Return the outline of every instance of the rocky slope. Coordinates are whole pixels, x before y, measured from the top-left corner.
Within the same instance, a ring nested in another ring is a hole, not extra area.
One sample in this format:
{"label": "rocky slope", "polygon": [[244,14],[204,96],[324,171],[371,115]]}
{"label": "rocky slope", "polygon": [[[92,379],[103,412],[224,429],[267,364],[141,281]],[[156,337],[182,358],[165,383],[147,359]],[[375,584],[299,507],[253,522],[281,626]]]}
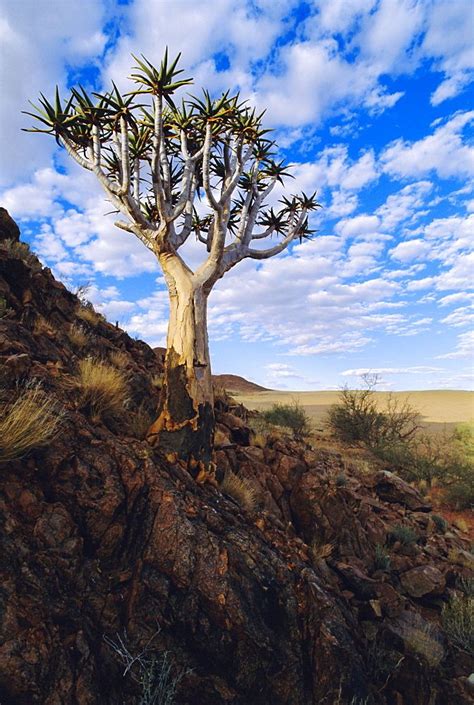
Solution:
{"label": "rocky slope", "polygon": [[[364,474],[337,455],[275,436],[261,439],[248,428],[245,410],[220,401],[216,452],[219,478],[232,472],[245,480],[246,495],[240,501],[211,485],[199,486],[179,464],[172,465],[140,439],[140,426],[134,419],[156,407],[160,360],[149,347],[95,316],[85,317],[82,304],[23,248],[0,242],[0,363],[3,403],[11,401],[28,379],[42,380],[42,387],[65,412],[61,433],[47,446],[32,451],[22,459],[1,463],[0,522],[0,702],[4,705],[113,705],[152,702],[140,700],[139,661],[126,674],[117,650],[119,640],[150,669],[160,676],[169,695],[175,679],[178,705],[439,705],[472,703],[467,678],[473,669],[467,653],[449,641],[441,625],[441,608],[473,572],[468,540],[456,529],[441,530],[420,494],[390,473]],[[120,366],[127,374],[130,400],[122,412],[101,421],[82,404],[75,380],[79,360],[90,354]],[[80,326],[88,341],[80,346],[71,331]]]}

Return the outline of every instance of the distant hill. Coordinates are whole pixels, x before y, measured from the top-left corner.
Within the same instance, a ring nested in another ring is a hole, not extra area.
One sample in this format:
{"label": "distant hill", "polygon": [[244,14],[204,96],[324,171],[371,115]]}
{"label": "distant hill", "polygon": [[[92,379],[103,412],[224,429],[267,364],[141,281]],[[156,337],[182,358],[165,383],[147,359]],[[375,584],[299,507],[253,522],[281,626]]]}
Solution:
{"label": "distant hill", "polygon": [[251,382],[240,376],[231,374],[222,374],[220,375],[213,375],[213,380],[216,385],[225,389],[230,393],[234,392],[239,393],[250,393],[272,391],[255,383]]}

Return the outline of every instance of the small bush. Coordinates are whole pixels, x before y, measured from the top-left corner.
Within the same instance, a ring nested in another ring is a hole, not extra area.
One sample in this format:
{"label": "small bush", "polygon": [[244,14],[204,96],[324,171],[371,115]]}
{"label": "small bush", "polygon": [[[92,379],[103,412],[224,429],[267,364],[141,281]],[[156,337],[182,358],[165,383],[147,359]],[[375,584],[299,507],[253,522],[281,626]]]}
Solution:
{"label": "small bush", "polygon": [[325,560],[331,556],[333,552],[335,547],[333,543],[329,542],[325,542],[319,537],[314,539],[311,543],[310,548],[310,555],[314,561]]}
{"label": "small bush", "polygon": [[192,673],[190,669],[176,667],[172,662],[169,652],[156,653],[149,647],[155,635],[148,641],[143,650],[137,653],[132,653],[127,645],[125,633],[124,637],[117,635],[116,641],[104,636],[104,641],[117,655],[124,666],[123,677],[129,676],[140,689],[138,705],[175,705],[179,686],[183,678]]}
{"label": "small bush", "polygon": [[295,401],[291,404],[282,404],[278,403],[273,405],[269,410],[262,412],[262,417],[270,424],[285,427],[291,429],[293,436],[297,439],[302,439],[311,434],[311,423],[309,417],[299,403]]}
{"label": "small bush", "polygon": [[34,448],[43,446],[50,442],[59,431],[65,415],[64,411],[57,401],[44,391],[39,383],[33,381],[27,384],[17,397],[15,401],[0,405],[0,462],[6,462],[23,456]]}
{"label": "small bush", "polygon": [[380,409],[376,401],[376,396],[375,388],[379,381],[376,375],[362,375],[364,388],[357,390],[351,390],[346,387],[341,390],[339,403],[330,408],[328,414],[328,424],[332,432],[340,441],[348,443],[362,443],[371,448],[390,445],[395,442],[404,441],[413,436],[418,428],[418,412],[405,401],[401,401],[390,395],[384,409]]}
{"label": "small bush", "polygon": [[82,348],[89,342],[89,337],[85,329],[82,325],[74,323],[70,327],[68,332],[68,336],[71,343],[73,345],[77,348]]}
{"label": "small bush", "polygon": [[443,533],[444,534],[448,526],[448,522],[442,517],[438,515],[434,514],[431,517],[434,523],[436,529],[439,533]]}
{"label": "small bush", "polygon": [[234,473],[230,471],[227,471],[220,485],[221,491],[231,497],[244,509],[250,512],[255,510],[257,498],[255,489],[247,479],[239,477]]}
{"label": "small bush", "polygon": [[406,526],[400,525],[396,525],[390,533],[388,538],[393,542],[399,542],[403,545],[407,546],[413,544],[417,542],[419,538],[418,534],[411,528]]}
{"label": "small bush", "polygon": [[456,581],[456,587],[465,595],[469,597],[474,598],[474,577],[459,577]]}
{"label": "small bush", "polygon": [[109,353],[109,359],[112,364],[119,369],[121,369],[127,366],[130,360],[126,352],[119,350],[115,350]]}
{"label": "small bush", "polygon": [[92,326],[96,326],[99,322],[104,320],[103,316],[95,311],[92,305],[88,306],[81,305],[76,312],[76,316],[82,320],[86,322]]}
{"label": "small bush", "polygon": [[454,483],[447,488],[446,497],[447,501],[455,506],[459,510],[472,509],[474,506],[474,482],[472,477],[470,478],[467,477]]}
{"label": "small bush", "polygon": [[14,311],[10,306],[9,308],[7,300],[4,296],[0,296],[0,319],[9,317],[10,315],[14,313]]}
{"label": "small bush", "polygon": [[35,319],[33,330],[33,334],[41,336],[46,336],[51,338],[55,336],[57,331],[53,324],[44,317],[40,315]]}
{"label": "small bush", "polygon": [[35,254],[31,250],[29,244],[11,239],[9,240],[3,240],[2,247],[6,249],[9,257],[22,260],[35,271],[42,269],[41,263]]}
{"label": "small bush", "polygon": [[444,607],[442,613],[442,623],[445,631],[449,639],[458,647],[474,655],[474,597],[454,595]]}
{"label": "small bush", "polygon": [[81,399],[81,404],[89,409],[93,418],[97,419],[109,415],[114,415],[122,410],[127,401],[128,389],[126,376],[121,372],[111,365],[98,359],[87,357],[79,362],[76,382],[80,389]]}
{"label": "small bush", "polygon": [[342,473],[340,473],[336,478],[336,479],[335,483],[337,487],[343,487],[347,485],[347,476]]}
{"label": "small bush", "polygon": [[439,665],[444,656],[444,650],[442,645],[439,640],[436,630],[432,624],[426,621],[415,612],[410,621],[405,628],[403,639],[408,649],[422,658],[429,666],[433,668]]}
{"label": "small bush", "polygon": [[162,374],[154,374],[151,379],[151,383],[154,388],[160,391],[163,385],[164,377]]}
{"label": "small bush", "polygon": [[374,562],[374,566],[376,570],[390,570],[390,556],[385,546],[380,544],[376,544],[375,549]]}
{"label": "small bush", "polygon": [[128,427],[131,434],[132,435],[140,440],[144,439],[155,418],[150,411],[148,406],[146,403],[142,403],[138,408],[130,412]]}

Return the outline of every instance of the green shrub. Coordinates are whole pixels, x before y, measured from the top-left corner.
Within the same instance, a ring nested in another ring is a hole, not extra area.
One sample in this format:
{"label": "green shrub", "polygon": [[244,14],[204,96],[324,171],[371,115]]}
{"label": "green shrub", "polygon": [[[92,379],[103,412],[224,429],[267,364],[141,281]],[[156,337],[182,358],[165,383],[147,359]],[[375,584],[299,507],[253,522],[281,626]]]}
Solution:
{"label": "green shrub", "polygon": [[343,487],[347,485],[347,477],[342,473],[341,473],[336,477],[336,481],[335,482],[337,487]]}
{"label": "green shrub", "polygon": [[390,557],[386,547],[380,544],[376,544],[375,549],[374,562],[374,566],[376,570],[390,570]]}
{"label": "green shrub", "polygon": [[434,514],[431,517],[435,525],[436,530],[441,533],[445,533],[446,530],[448,526],[448,522],[442,517],[438,515]]}
{"label": "green shrub", "polygon": [[262,412],[262,416],[267,423],[278,426],[285,427],[291,429],[293,436],[297,439],[301,439],[311,434],[311,423],[307,414],[298,402],[295,401],[291,404],[284,404],[278,403],[273,405],[269,410]]}
{"label": "green shrub", "polygon": [[459,510],[470,509],[474,507],[474,481],[472,477],[454,481],[448,488],[446,494],[446,499],[451,503]]}
{"label": "green shrub", "polygon": [[364,389],[352,390],[346,387],[341,390],[339,403],[331,407],[328,412],[328,424],[333,434],[340,440],[347,443],[360,442],[371,448],[375,448],[389,445],[406,440],[414,435],[418,427],[418,412],[405,401],[401,401],[390,395],[384,408],[380,409],[377,403],[375,389],[379,381],[376,375],[362,375]]}
{"label": "green shrub", "polygon": [[396,525],[389,534],[389,538],[391,542],[399,542],[403,545],[407,546],[413,544],[417,542],[419,538],[418,534],[411,527],[400,525]]}
{"label": "green shrub", "polygon": [[169,652],[156,653],[151,649],[150,644],[154,637],[146,644],[144,649],[134,655],[127,646],[125,633],[124,637],[117,635],[116,641],[105,636],[104,641],[116,654],[124,666],[123,677],[128,677],[135,682],[140,690],[139,700],[136,705],[175,705],[178,691],[181,681],[192,671],[189,669],[176,667],[172,662]]}
{"label": "green shrub", "polygon": [[469,596],[462,596],[454,595],[444,607],[442,613],[442,623],[445,631],[450,640],[458,647],[474,655],[474,598]]}

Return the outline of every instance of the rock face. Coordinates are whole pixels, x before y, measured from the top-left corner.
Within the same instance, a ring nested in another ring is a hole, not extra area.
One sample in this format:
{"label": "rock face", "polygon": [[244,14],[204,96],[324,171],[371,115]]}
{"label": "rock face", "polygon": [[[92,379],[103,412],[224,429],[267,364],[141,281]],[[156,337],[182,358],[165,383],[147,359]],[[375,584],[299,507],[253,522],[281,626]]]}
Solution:
{"label": "rock face", "polygon": [[0,206],[0,241],[5,240],[10,240],[19,241],[20,235],[20,231],[17,224],[15,222],[11,217],[6,209]]}
{"label": "rock face", "polygon": [[[468,656],[450,646],[439,627],[441,606],[468,568],[447,558],[468,551],[468,542],[455,528],[447,535],[434,533],[433,522],[422,520],[429,509],[409,485],[375,476],[359,477],[337,454],[271,436],[261,448],[244,419],[224,409],[219,416],[218,476],[231,470],[254,488],[256,508],[247,509],[212,485],[198,485],[181,465],[170,463],[141,439],[131,420],[145,404],[152,410],[158,399],[152,379],[162,371],[153,350],[102,320],[79,319],[80,302],[45,270],[36,270],[20,259],[11,261],[0,243],[0,291],[12,313],[0,320],[0,363],[4,398],[11,398],[26,379],[38,379],[67,412],[61,434],[47,447],[31,451],[25,458],[1,464],[0,519],[0,702],[4,705],[133,705],[140,702],[140,687],[132,678],[123,676],[124,667],[110,643],[121,638],[133,655],[146,649],[162,666],[165,652],[174,678],[180,671],[176,705],[346,705],[366,702],[372,705],[446,705],[455,693],[459,705],[470,703]],[[127,370],[131,401],[123,413],[105,421],[93,418],[82,408],[72,381],[79,359],[89,354],[118,361]],[[380,570],[375,559],[376,545],[384,546],[393,527],[402,523],[418,531],[419,540],[411,555],[394,545],[390,567]],[[436,665],[417,644],[413,634],[436,629]],[[71,341],[71,324],[80,325],[90,342],[82,346]]]}

